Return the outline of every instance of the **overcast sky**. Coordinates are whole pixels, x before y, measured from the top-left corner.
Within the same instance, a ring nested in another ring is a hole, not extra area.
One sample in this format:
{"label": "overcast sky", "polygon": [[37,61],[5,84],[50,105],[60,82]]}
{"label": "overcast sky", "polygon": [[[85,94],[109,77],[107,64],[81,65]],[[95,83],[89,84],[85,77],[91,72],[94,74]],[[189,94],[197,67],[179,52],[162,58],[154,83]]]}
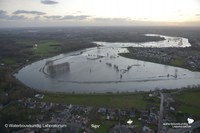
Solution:
{"label": "overcast sky", "polygon": [[200,26],[200,0],[0,0],[0,27],[27,27],[50,26]]}

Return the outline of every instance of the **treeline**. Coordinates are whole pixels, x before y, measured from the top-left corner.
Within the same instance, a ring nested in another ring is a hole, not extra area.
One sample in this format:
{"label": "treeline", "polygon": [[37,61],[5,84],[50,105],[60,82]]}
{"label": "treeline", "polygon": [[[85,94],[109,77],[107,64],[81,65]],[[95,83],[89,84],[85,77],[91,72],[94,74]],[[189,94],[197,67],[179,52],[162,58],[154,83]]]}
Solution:
{"label": "treeline", "polygon": [[88,41],[83,41],[79,40],[81,41],[69,41],[65,42],[62,46],[62,52],[65,52],[63,53],[67,52],[74,51],[86,48],[95,46],[97,45]]}
{"label": "treeline", "polygon": [[33,54],[31,50],[27,49],[25,45],[23,44],[17,43],[13,40],[12,40],[5,38],[1,38],[0,41],[0,48],[1,46],[0,53],[0,58],[2,61],[5,57],[7,60],[7,58],[15,60],[15,62],[21,62],[21,60],[23,60]]}
{"label": "treeline", "polygon": [[164,38],[157,36],[145,36],[144,34],[132,33],[114,33],[110,34],[108,33],[104,33],[106,34],[101,34],[93,37],[94,40],[97,41],[115,42],[144,42],[155,41],[159,41],[164,40]]}
{"label": "treeline", "polygon": [[25,108],[20,106],[19,107],[18,100],[24,99],[29,97],[33,97],[36,93],[36,91],[32,89],[27,89],[27,87],[20,83],[12,76],[11,75],[12,70],[13,72],[14,66],[10,65],[5,67],[0,66],[0,106],[4,108],[2,109],[0,109],[0,131],[6,133],[13,131],[17,129],[9,129],[4,127],[5,124],[10,123],[15,123],[30,122],[30,119],[28,119],[29,114],[27,110],[23,109]]}

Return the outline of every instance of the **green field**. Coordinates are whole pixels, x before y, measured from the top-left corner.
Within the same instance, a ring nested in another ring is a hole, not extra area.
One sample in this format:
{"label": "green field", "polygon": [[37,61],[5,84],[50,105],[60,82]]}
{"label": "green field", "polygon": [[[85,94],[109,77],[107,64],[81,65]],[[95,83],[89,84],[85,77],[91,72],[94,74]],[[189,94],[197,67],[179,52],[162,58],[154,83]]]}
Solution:
{"label": "green field", "polygon": [[171,61],[170,65],[171,64],[173,66],[183,67],[183,65],[184,65],[186,61],[182,58],[178,57],[180,58],[176,58],[175,60]]}
{"label": "green field", "polygon": [[[52,53],[53,53],[57,52],[61,50],[61,47],[62,43],[54,40],[42,40],[38,41],[24,40],[16,40],[17,43],[21,43],[27,45],[25,46],[30,46],[27,48],[31,48],[33,51],[35,55],[43,57],[46,57]],[[37,48],[33,48],[34,43],[35,44],[37,44]]]}
{"label": "green field", "polygon": [[46,40],[48,41],[39,41],[41,42],[37,43],[38,47],[35,49],[33,49],[35,54],[38,55],[42,56],[46,56],[51,53],[53,53],[59,51],[60,51],[60,49],[61,43],[54,41],[50,41]]}
{"label": "green field", "polygon": [[43,101],[48,102],[62,103],[69,104],[73,104],[88,105],[100,107],[105,107],[124,108],[131,108],[144,109],[148,103],[148,101],[144,100],[143,97],[146,94],[142,93],[138,93],[122,94],[67,94],[51,93],[47,93],[44,98]]}
{"label": "green field", "polygon": [[182,112],[191,114],[198,115],[200,114],[200,90],[186,90],[188,91],[184,91],[179,94],[176,94],[174,97],[176,101],[180,104],[178,107],[178,111],[182,111]]}
{"label": "green field", "polygon": [[10,57],[5,57],[7,58],[0,59],[0,63],[1,62],[5,64],[9,64],[7,65],[12,64],[16,63],[16,60]]}

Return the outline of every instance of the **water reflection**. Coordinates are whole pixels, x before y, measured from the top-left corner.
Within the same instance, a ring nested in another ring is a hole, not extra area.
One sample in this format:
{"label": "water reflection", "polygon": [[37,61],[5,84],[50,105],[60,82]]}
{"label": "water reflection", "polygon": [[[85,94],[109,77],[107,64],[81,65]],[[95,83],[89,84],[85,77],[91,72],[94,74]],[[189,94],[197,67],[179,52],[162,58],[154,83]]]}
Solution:
{"label": "water reflection", "polygon": [[45,64],[47,72],[46,75],[47,73],[50,77],[55,78],[55,77],[68,72],[70,71],[70,64],[67,62],[60,63],[58,64],[54,64],[54,60],[47,60]]}

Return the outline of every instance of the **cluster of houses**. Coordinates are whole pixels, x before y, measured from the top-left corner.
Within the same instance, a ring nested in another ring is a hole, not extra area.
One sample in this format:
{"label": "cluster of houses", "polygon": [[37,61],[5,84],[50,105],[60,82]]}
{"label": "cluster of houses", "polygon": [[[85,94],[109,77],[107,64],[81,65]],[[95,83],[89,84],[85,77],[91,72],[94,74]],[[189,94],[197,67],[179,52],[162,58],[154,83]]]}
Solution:
{"label": "cluster of houses", "polygon": [[[62,129],[58,128],[53,128],[49,127],[41,129],[37,129],[31,128],[33,129],[27,128],[23,129],[23,131],[20,130],[20,132],[27,131],[31,130],[32,132],[40,130],[41,132],[41,130],[45,132],[50,132],[54,133],[59,132],[62,130],[67,130],[67,132],[71,131],[73,133],[78,133],[79,129],[83,129],[82,128],[89,130],[87,127],[88,124],[90,119],[89,119],[88,115],[89,115],[93,108],[94,107],[88,106],[79,105],[65,104],[49,103],[40,101],[44,98],[44,95],[42,94],[36,94],[34,98],[21,99],[17,101],[20,104],[24,105],[25,108],[30,109],[38,109],[42,112],[36,116],[36,120],[38,123],[39,124],[47,124],[45,123],[52,124],[66,124],[67,126]],[[31,115],[27,117],[32,117]]]}
{"label": "cluster of houses", "polygon": [[200,69],[200,56],[190,56],[186,58],[187,60],[187,65],[192,68],[195,69]]}
{"label": "cluster of houses", "polygon": [[[40,129],[34,128],[26,128],[22,131],[34,131],[32,132],[40,131],[56,133],[56,132],[77,133],[81,132],[86,133],[95,133],[96,128],[92,128],[95,127],[100,128],[106,120],[112,122],[112,126],[110,126],[108,133],[124,132],[129,133],[139,133],[137,132],[146,133],[156,133],[158,128],[159,120],[159,116],[160,110],[158,106],[153,105],[149,105],[148,108],[139,110],[137,109],[124,108],[122,109],[118,108],[98,107],[87,106],[83,105],[63,104],[43,102],[44,94],[37,94],[32,98],[23,99],[16,101],[21,104],[28,109],[38,109],[42,112],[36,115],[36,121],[40,124],[65,124],[68,126],[61,128],[53,128],[49,127]],[[174,101],[170,94],[165,93],[164,100],[165,104],[164,105],[164,116],[162,120],[164,122],[172,122],[176,120],[170,116],[170,113],[176,111],[175,107],[170,104]],[[160,98],[159,91],[153,91],[148,94],[145,98],[149,99],[154,98]],[[161,131],[167,131],[170,127],[163,126]],[[93,117],[100,121],[93,124]],[[101,125],[94,125],[98,123]],[[27,116],[30,117],[32,116]]]}
{"label": "cluster of houses", "polygon": [[165,50],[166,49],[158,48],[160,49],[156,48],[134,48],[134,52],[130,53],[134,55],[134,57],[140,58],[141,57],[149,59],[154,59],[152,60],[159,61],[161,63],[169,63],[173,60],[173,56],[171,55],[166,53]]}
{"label": "cluster of houses", "polygon": [[[36,121],[40,124],[48,123],[49,124],[63,124],[63,123],[67,125],[67,127],[62,129],[58,128],[53,128],[33,129],[26,128],[22,130],[24,131],[29,130],[35,131],[42,130],[50,132],[58,132],[61,130],[69,130],[73,133],[77,133],[81,130],[86,133],[87,132],[95,132],[96,129],[95,129],[90,126],[92,121],[91,120],[94,114],[96,114],[95,118],[96,117],[99,117],[102,122],[99,122],[103,124],[103,121],[112,121],[117,124],[115,124],[110,128],[109,133],[112,133],[118,131],[126,131],[130,133],[134,133],[137,132],[136,127],[133,121],[133,124],[127,124],[128,119],[132,120],[136,120],[140,123],[140,130],[144,132],[155,132],[155,129],[150,128],[149,125],[155,125],[155,128],[158,122],[158,111],[153,107],[151,107],[147,110],[125,109],[112,108],[96,107],[87,106],[81,105],[63,104],[43,102],[44,95],[42,94],[37,94],[32,98],[30,98],[18,100],[18,103],[22,104],[25,108],[30,109],[37,109],[41,110],[41,113],[37,114],[36,119]],[[120,121],[121,118],[126,118],[121,120]],[[93,113],[92,117],[91,113]],[[28,116],[31,117],[33,116]]]}
{"label": "cluster of houses", "polygon": [[132,52],[131,53],[133,56],[139,59],[141,58],[150,60],[151,61],[159,62],[160,63],[169,64],[177,58],[177,57],[182,58],[186,61],[185,62],[183,65],[188,68],[190,68],[196,70],[200,70],[200,56],[194,52],[189,54],[191,56],[188,56],[187,50],[180,49],[164,48],[134,48]]}
{"label": "cluster of houses", "polygon": [[[152,107],[151,106],[150,110],[140,110],[126,109],[122,109],[104,108],[100,108],[98,109],[98,113],[105,117],[105,120],[116,121],[116,124],[112,127],[109,129],[109,133],[123,132],[132,133],[140,132],[147,133],[152,133],[156,132],[157,125],[158,123],[158,111],[153,109],[156,109]],[[136,123],[134,122],[130,124],[127,120],[133,120],[137,121]],[[152,125],[156,128],[153,129],[149,126]],[[139,126],[138,124],[139,122]]]}

